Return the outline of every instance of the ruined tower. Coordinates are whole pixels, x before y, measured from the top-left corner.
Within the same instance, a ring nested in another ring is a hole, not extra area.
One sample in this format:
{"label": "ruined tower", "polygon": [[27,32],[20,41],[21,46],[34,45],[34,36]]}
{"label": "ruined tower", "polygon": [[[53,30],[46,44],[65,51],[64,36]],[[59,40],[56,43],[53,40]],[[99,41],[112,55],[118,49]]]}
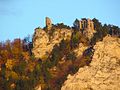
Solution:
{"label": "ruined tower", "polygon": [[46,17],[46,23],[45,21],[47,29],[50,30],[52,26],[52,23],[50,18],[48,17]]}
{"label": "ruined tower", "polygon": [[83,34],[90,39],[90,38],[94,36],[93,35],[95,32],[94,27],[94,23],[91,19],[87,18],[89,19],[83,18],[80,20],[76,19],[74,23],[73,23],[75,28],[80,31],[83,33],[81,34]]}
{"label": "ruined tower", "polygon": [[79,21],[79,25],[80,29],[84,29],[82,30],[89,29],[94,30],[94,24],[92,20],[91,19],[81,18],[83,19]]}

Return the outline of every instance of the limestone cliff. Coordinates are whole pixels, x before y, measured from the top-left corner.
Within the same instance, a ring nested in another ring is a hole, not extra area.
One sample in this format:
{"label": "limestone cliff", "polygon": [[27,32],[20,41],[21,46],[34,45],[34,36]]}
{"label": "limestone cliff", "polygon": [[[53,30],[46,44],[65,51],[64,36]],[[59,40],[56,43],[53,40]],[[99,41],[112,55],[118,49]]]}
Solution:
{"label": "limestone cliff", "polygon": [[95,52],[94,53],[92,60],[92,61],[89,66],[86,66],[82,68],[80,68],[78,72],[72,76],[70,75],[68,75],[68,80],[65,81],[61,90],[120,90],[120,39],[118,38],[107,36],[102,40],[104,41],[97,42],[97,43],[94,47]]}
{"label": "limestone cliff", "polygon": [[[58,46],[61,41],[62,40],[64,39],[65,40],[69,39],[70,40],[73,33],[72,32],[76,31],[76,30],[80,32],[83,37],[88,37],[86,38],[91,39],[93,37],[93,33],[96,33],[94,32],[93,21],[89,19],[85,19],[85,23],[83,23],[84,20],[76,22],[74,23],[75,25],[74,24],[74,29],[73,29],[69,27],[69,29],[66,25],[62,24],[64,23],[58,24],[57,28],[56,25],[52,24],[52,22],[50,18],[48,17],[46,17],[46,23],[45,21],[46,27],[42,29],[43,28],[39,28],[35,29],[34,35],[33,38],[33,49],[32,51],[36,58],[41,58],[43,60],[47,58],[50,54],[53,49],[54,45],[58,44]],[[81,53],[88,47],[86,47],[81,43],[80,42],[78,49],[77,47],[74,51],[77,55],[77,57],[83,54]],[[89,23],[91,23],[90,27],[89,25],[88,22]],[[82,25],[85,27],[80,27]],[[84,24],[86,25],[83,25]],[[77,26],[79,27],[76,27]],[[81,48],[82,47],[84,48]]]}
{"label": "limestone cliff", "polygon": [[[44,30],[40,28],[37,28],[35,31],[33,39],[33,45],[34,49],[33,47],[33,52],[36,58],[42,58],[43,60],[48,57],[48,56],[51,52],[55,44],[59,44],[63,39],[66,40],[71,38],[72,30],[70,29],[64,29],[66,28],[61,29],[57,29],[53,30],[51,29],[49,32],[47,32]],[[52,34],[50,34],[50,32],[51,30]]]}
{"label": "limestone cliff", "polygon": [[83,52],[89,47],[82,44],[84,43],[79,43],[79,46],[75,49],[72,51],[75,53],[77,58],[80,56],[82,56]]}

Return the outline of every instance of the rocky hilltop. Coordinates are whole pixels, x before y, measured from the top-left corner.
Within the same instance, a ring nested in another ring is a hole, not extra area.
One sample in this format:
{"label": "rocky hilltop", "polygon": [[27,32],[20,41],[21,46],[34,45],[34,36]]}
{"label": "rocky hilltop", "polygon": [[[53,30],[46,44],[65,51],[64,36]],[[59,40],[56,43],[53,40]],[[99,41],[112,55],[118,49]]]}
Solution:
{"label": "rocky hilltop", "polygon": [[[68,27],[62,23],[56,25],[52,24],[52,22],[50,18],[46,17],[46,27],[44,28],[39,28],[39,27],[35,29],[34,35],[33,38],[33,48],[32,52],[33,52],[36,58],[41,58],[43,60],[47,58],[50,54],[53,49],[53,47],[56,45],[60,45],[58,44],[62,41],[60,40],[70,40],[72,37],[73,32],[75,31],[80,32],[77,34],[81,33],[81,36],[88,38],[90,40],[93,36],[93,35],[95,32],[93,25],[93,21],[91,20],[90,22],[90,19],[83,19],[80,21],[78,20],[73,23],[74,25],[74,29],[68,26]],[[79,53],[79,50],[77,49],[74,51],[77,53]],[[87,24],[89,23],[92,23],[92,25]],[[80,44],[80,48],[82,45],[83,44]],[[79,56],[79,55],[80,54],[76,55]],[[84,20],[84,24],[83,22]]]}
{"label": "rocky hilltop", "polygon": [[23,40],[19,38],[12,41],[7,40],[6,42],[0,42],[0,90],[120,90],[120,30],[119,26],[103,24],[96,19],[87,19],[89,18],[76,19],[71,27],[62,23],[53,24],[50,18],[46,17],[45,22],[46,25],[43,28],[37,27],[32,37],[29,36],[24,38]]}
{"label": "rocky hilltop", "polygon": [[35,33],[33,39],[34,43],[33,41],[33,45],[34,49],[33,47],[33,52],[36,58],[39,58],[44,59],[48,57],[48,56],[51,52],[54,46],[55,45],[60,43],[62,39],[63,40],[64,39],[65,40],[70,39],[72,34],[72,30],[70,29],[54,29],[56,30],[52,32],[52,36],[49,32],[47,32],[44,30],[40,28],[37,28],[35,31]]}
{"label": "rocky hilltop", "polygon": [[36,28],[35,31],[33,39],[33,45],[34,49],[33,47],[33,52],[36,58],[40,58],[44,60],[45,59],[47,58],[53,49],[54,45],[59,44],[63,39],[65,40],[69,39],[68,40],[70,39],[72,34],[72,30],[71,29],[63,28],[52,28],[52,23],[50,19],[51,18],[46,17],[46,28],[44,29],[40,28]]}
{"label": "rocky hilltop", "polygon": [[95,51],[93,56],[92,61],[89,66],[85,66],[82,68],[80,68],[78,72],[72,76],[70,75],[68,75],[67,79],[64,83],[61,89],[62,90],[120,90],[120,39],[115,37],[107,36],[101,41],[97,42],[94,48]]}
{"label": "rocky hilltop", "polygon": [[65,25],[62,23],[52,24],[52,22],[50,18],[46,17],[46,23],[45,21],[46,26],[44,28],[40,28],[40,27],[36,28],[33,37],[33,45],[32,52],[36,59],[40,64],[41,68],[41,75],[42,79],[38,79],[44,82],[40,82],[36,87],[36,90],[42,89],[43,90],[74,90],[119,90],[120,88],[120,54],[119,56],[120,48],[120,28],[117,27],[112,25],[105,25],[107,24],[102,25],[97,19],[88,19],[84,18],[80,20],[75,20],[72,27]]}

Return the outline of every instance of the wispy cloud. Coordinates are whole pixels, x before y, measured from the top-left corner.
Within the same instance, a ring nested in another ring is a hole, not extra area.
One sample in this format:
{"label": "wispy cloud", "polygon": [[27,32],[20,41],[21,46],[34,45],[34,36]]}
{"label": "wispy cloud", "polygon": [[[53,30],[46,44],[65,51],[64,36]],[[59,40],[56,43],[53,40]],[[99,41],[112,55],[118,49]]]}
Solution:
{"label": "wispy cloud", "polygon": [[14,16],[18,16],[23,15],[23,11],[19,8],[17,8],[13,7],[15,8],[11,7],[13,8],[7,7],[1,7],[0,5],[0,16],[11,16],[9,15]]}
{"label": "wispy cloud", "polygon": [[0,15],[16,15],[17,13],[15,11],[7,9],[8,8],[0,8]]}

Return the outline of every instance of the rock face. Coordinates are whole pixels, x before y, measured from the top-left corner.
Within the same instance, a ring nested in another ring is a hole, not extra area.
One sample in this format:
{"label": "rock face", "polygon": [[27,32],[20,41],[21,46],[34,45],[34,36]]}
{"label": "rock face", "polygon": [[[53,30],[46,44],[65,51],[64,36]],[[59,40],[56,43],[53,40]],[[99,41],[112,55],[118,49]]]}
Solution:
{"label": "rock face", "polygon": [[[47,53],[47,51],[49,51],[51,49],[47,47],[47,45],[49,41],[49,39],[47,33],[44,30],[41,29],[37,29],[35,30],[34,37],[33,37],[33,46],[35,47],[33,49],[32,51],[33,51],[33,53],[34,53],[35,57],[37,57],[37,58],[39,57],[42,58]],[[47,47],[47,48],[46,48]]]}
{"label": "rock face", "polygon": [[44,32],[46,31],[40,28],[38,28],[37,30],[36,28],[33,38],[33,47],[34,47],[32,51],[34,54],[36,58],[40,58],[44,60],[44,59],[48,57],[48,56],[51,52],[55,44],[59,44],[63,39],[65,40],[69,39],[68,40],[71,38],[72,30],[70,29],[63,29],[65,28],[61,29],[55,29],[55,31],[50,30],[52,31],[52,35],[48,33]]}
{"label": "rock face", "polygon": [[83,31],[83,35],[85,36],[90,40],[93,36],[95,32],[96,34],[96,31],[95,30],[87,29]]}
{"label": "rock face", "polygon": [[92,61],[90,64],[90,66],[86,66],[82,68],[80,68],[78,72],[74,75],[73,76],[69,75],[68,76],[68,80],[65,81],[63,87],[62,86],[61,90],[120,90],[120,39],[118,38],[107,36],[101,42],[97,42],[97,43],[94,47],[95,50]]}
{"label": "rock face", "polygon": [[81,43],[79,43],[79,45],[75,50],[74,48],[74,53],[75,53],[77,58],[82,55],[84,51],[89,47],[87,46],[85,46]]}

